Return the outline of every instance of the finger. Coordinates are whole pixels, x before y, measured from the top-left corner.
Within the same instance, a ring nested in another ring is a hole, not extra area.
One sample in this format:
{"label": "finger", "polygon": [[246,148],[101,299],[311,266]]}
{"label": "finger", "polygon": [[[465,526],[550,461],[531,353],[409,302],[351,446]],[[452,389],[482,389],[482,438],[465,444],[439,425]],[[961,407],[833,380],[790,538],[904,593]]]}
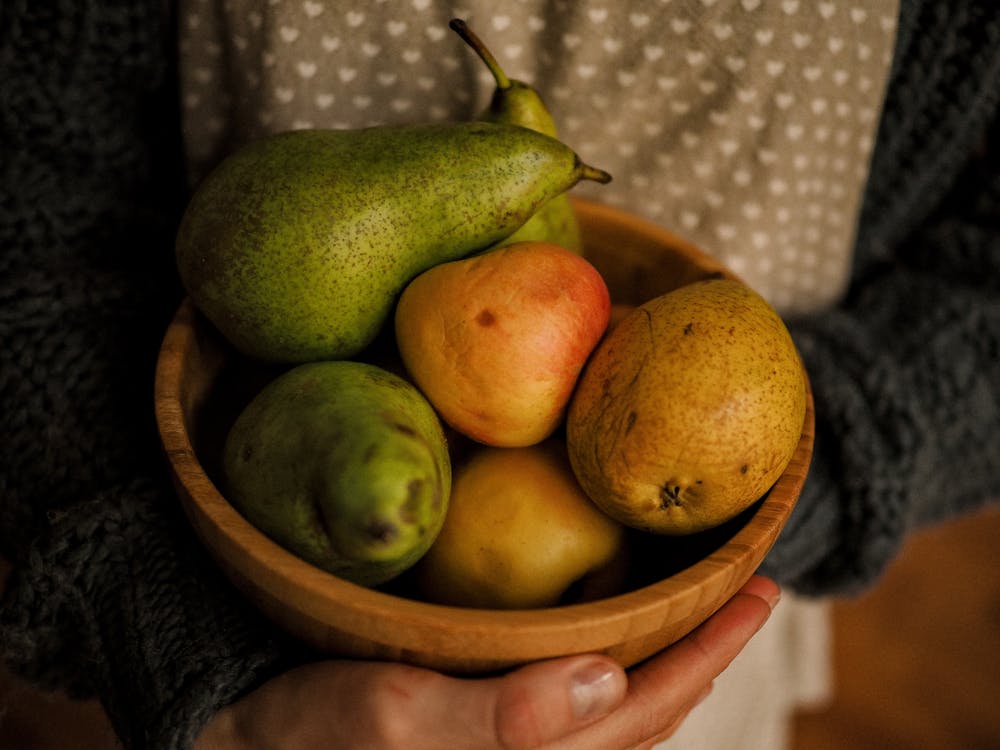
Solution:
{"label": "finger", "polygon": [[664,727],[660,732],[637,745],[628,750],[649,750],[672,736],[686,720],[689,715],[711,692],[713,687],[713,683],[709,683],[691,705],[687,706]]}
{"label": "finger", "polygon": [[492,727],[489,747],[498,747],[510,750],[527,750],[541,746],[575,732],[606,715],[621,703],[627,691],[627,678],[623,669],[610,658],[596,655],[586,655],[532,663],[495,680],[487,680],[465,686],[465,693],[470,699],[482,703],[479,707],[472,705],[468,714],[473,718],[477,711],[486,711],[493,719],[487,724],[478,724]]}
{"label": "finger", "polygon": [[770,579],[755,576],[716,613],[684,638],[629,673],[629,692],[623,705],[611,715],[569,738],[564,744],[552,745],[577,750],[596,750],[642,744],[653,738],[669,735],[702,693],[742,649],[768,618],[781,590]]}
{"label": "finger", "polygon": [[662,658],[655,658],[642,665],[630,678],[630,690],[644,697],[648,694],[652,700],[651,706],[691,705],[701,697],[702,692],[733,660],[768,619],[780,595],[780,589],[769,579],[755,575],[718,612],[664,653]]}

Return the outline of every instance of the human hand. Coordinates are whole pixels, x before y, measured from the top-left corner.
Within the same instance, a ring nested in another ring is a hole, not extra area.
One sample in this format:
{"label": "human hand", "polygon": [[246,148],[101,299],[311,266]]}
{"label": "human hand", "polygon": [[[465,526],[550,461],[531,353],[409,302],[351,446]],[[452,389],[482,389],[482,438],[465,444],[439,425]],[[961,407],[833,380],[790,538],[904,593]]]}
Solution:
{"label": "human hand", "polygon": [[712,683],[764,623],[780,594],[772,580],[755,575],[728,603],[692,633],[627,673],[607,656],[583,655],[535,662],[495,678],[457,678],[402,664],[337,660],[314,663],[286,672],[217,714],[197,739],[195,750],[255,750],[259,748],[306,750],[313,748],[438,750],[442,748],[477,750],[599,750],[648,748],[673,734],[689,711],[710,691]]}

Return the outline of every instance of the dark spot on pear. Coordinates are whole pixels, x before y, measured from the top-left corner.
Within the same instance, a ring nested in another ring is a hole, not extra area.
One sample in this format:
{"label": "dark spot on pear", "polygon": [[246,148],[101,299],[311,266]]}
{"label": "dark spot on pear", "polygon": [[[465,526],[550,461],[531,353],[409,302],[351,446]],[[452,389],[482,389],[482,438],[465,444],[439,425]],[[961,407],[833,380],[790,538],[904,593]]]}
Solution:
{"label": "dark spot on pear", "polygon": [[400,433],[409,437],[416,437],[417,433],[411,426],[401,423],[394,423],[393,426],[396,431]]}
{"label": "dark spot on pear", "polygon": [[400,534],[395,525],[381,519],[371,520],[364,530],[365,534],[373,541],[379,544],[389,544]]}
{"label": "dark spot on pear", "polygon": [[411,479],[407,485],[407,499],[401,507],[399,513],[399,517],[404,523],[411,524],[417,523],[419,519],[418,514],[424,481],[421,479]]}
{"label": "dark spot on pear", "polygon": [[495,316],[487,309],[484,308],[475,318],[476,322],[481,326],[485,327],[489,327],[495,324],[496,320]]}

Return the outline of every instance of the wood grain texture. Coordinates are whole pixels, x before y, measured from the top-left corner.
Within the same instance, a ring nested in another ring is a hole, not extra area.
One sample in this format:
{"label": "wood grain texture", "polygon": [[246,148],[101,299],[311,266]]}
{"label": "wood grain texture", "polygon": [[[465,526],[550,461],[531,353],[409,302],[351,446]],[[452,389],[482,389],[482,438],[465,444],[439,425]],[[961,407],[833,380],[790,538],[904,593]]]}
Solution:
{"label": "wood grain texture", "polygon": [[[711,533],[680,541],[660,539],[642,544],[633,564],[642,569],[631,589],[611,598],[538,610],[500,611],[457,608],[425,603],[398,593],[360,587],[307,564],[257,531],[226,501],[217,483],[218,449],[227,425],[269,373],[237,357],[187,300],[180,308],[163,341],[156,377],[155,406],[162,442],[173,473],[179,498],[196,532],[222,568],[248,599],[286,630],[324,653],[368,659],[397,660],[454,673],[484,673],[539,659],[584,652],[604,652],[629,667],[680,638],[718,609],[751,575],[770,548],[791,511],[805,481],[813,443],[813,407],[811,397],[799,446],[786,471],[763,499],[735,521]],[[609,207],[576,200],[588,256],[605,277],[614,301],[635,304],[694,280],[718,275],[733,276],[712,259],[664,230]]]}

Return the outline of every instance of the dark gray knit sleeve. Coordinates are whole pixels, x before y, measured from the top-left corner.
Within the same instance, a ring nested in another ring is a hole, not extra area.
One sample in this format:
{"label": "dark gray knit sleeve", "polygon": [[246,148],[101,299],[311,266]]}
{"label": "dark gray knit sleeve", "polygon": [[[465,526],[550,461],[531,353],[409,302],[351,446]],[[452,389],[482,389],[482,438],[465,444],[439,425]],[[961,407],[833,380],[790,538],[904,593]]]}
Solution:
{"label": "dark gray knit sleeve", "polygon": [[125,748],[189,749],[201,728],[220,709],[274,674],[282,663],[281,652],[265,624],[237,600],[170,507],[176,502],[160,483],[138,480],[105,490],[93,499],[56,514],[49,533],[17,567],[9,581],[0,619],[4,658],[11,669],[37,684],[81,696],[98,696]]}
{"label": "dark gray knit sleeve", "polygon": [[0,452],[0,551],[13,565],[0,605],[0,657],[16,672],[42,685],[100,699],[127,748],[185,748],[213,713],[285,666],[283,645],[274,629],[245,606],[200,548],[174,496],[158,442],[153,415],[153,373],[158,344],[180,295],[173,268],[172,237],[182,199],[178,120],[168,61],[169,30],[161,3],[112,1],[0,4],[0,345],[0,412],[5,427]]}
{"label": "dark gray knit sleeve", "polygon": [[817,435],[815,458],[800,502],[762,570],[804,593],[857,592],[880,576],[910,530],[1000,498],[1000,126],[997,115],[1000,96],[1000,5],[968,0],[945,5],[928,0],[904,1],[894,70],[875,152],[858,235],[858,256],[852,286],[844,304],[830,313],[791,324],[812,379],[816,399]]}
{"label": "dark gray knit sleeve", "polygon": [[[800,503],[765,563],[764,571],[801,592],[820,594],[856,591],[872,583],[896,554],[906,534],[918,526],[953,516],[991,500],[1000,500],[1000,388],[1000,247],[994,240],[989,255],[978,259],[984,285],[963,284],[930,271],[895,268],[873,284],[851,308],[793,328],[815,389],[818,429],[815,460]],[[968,257],[963,259],[965,270],[972,272]]]}

